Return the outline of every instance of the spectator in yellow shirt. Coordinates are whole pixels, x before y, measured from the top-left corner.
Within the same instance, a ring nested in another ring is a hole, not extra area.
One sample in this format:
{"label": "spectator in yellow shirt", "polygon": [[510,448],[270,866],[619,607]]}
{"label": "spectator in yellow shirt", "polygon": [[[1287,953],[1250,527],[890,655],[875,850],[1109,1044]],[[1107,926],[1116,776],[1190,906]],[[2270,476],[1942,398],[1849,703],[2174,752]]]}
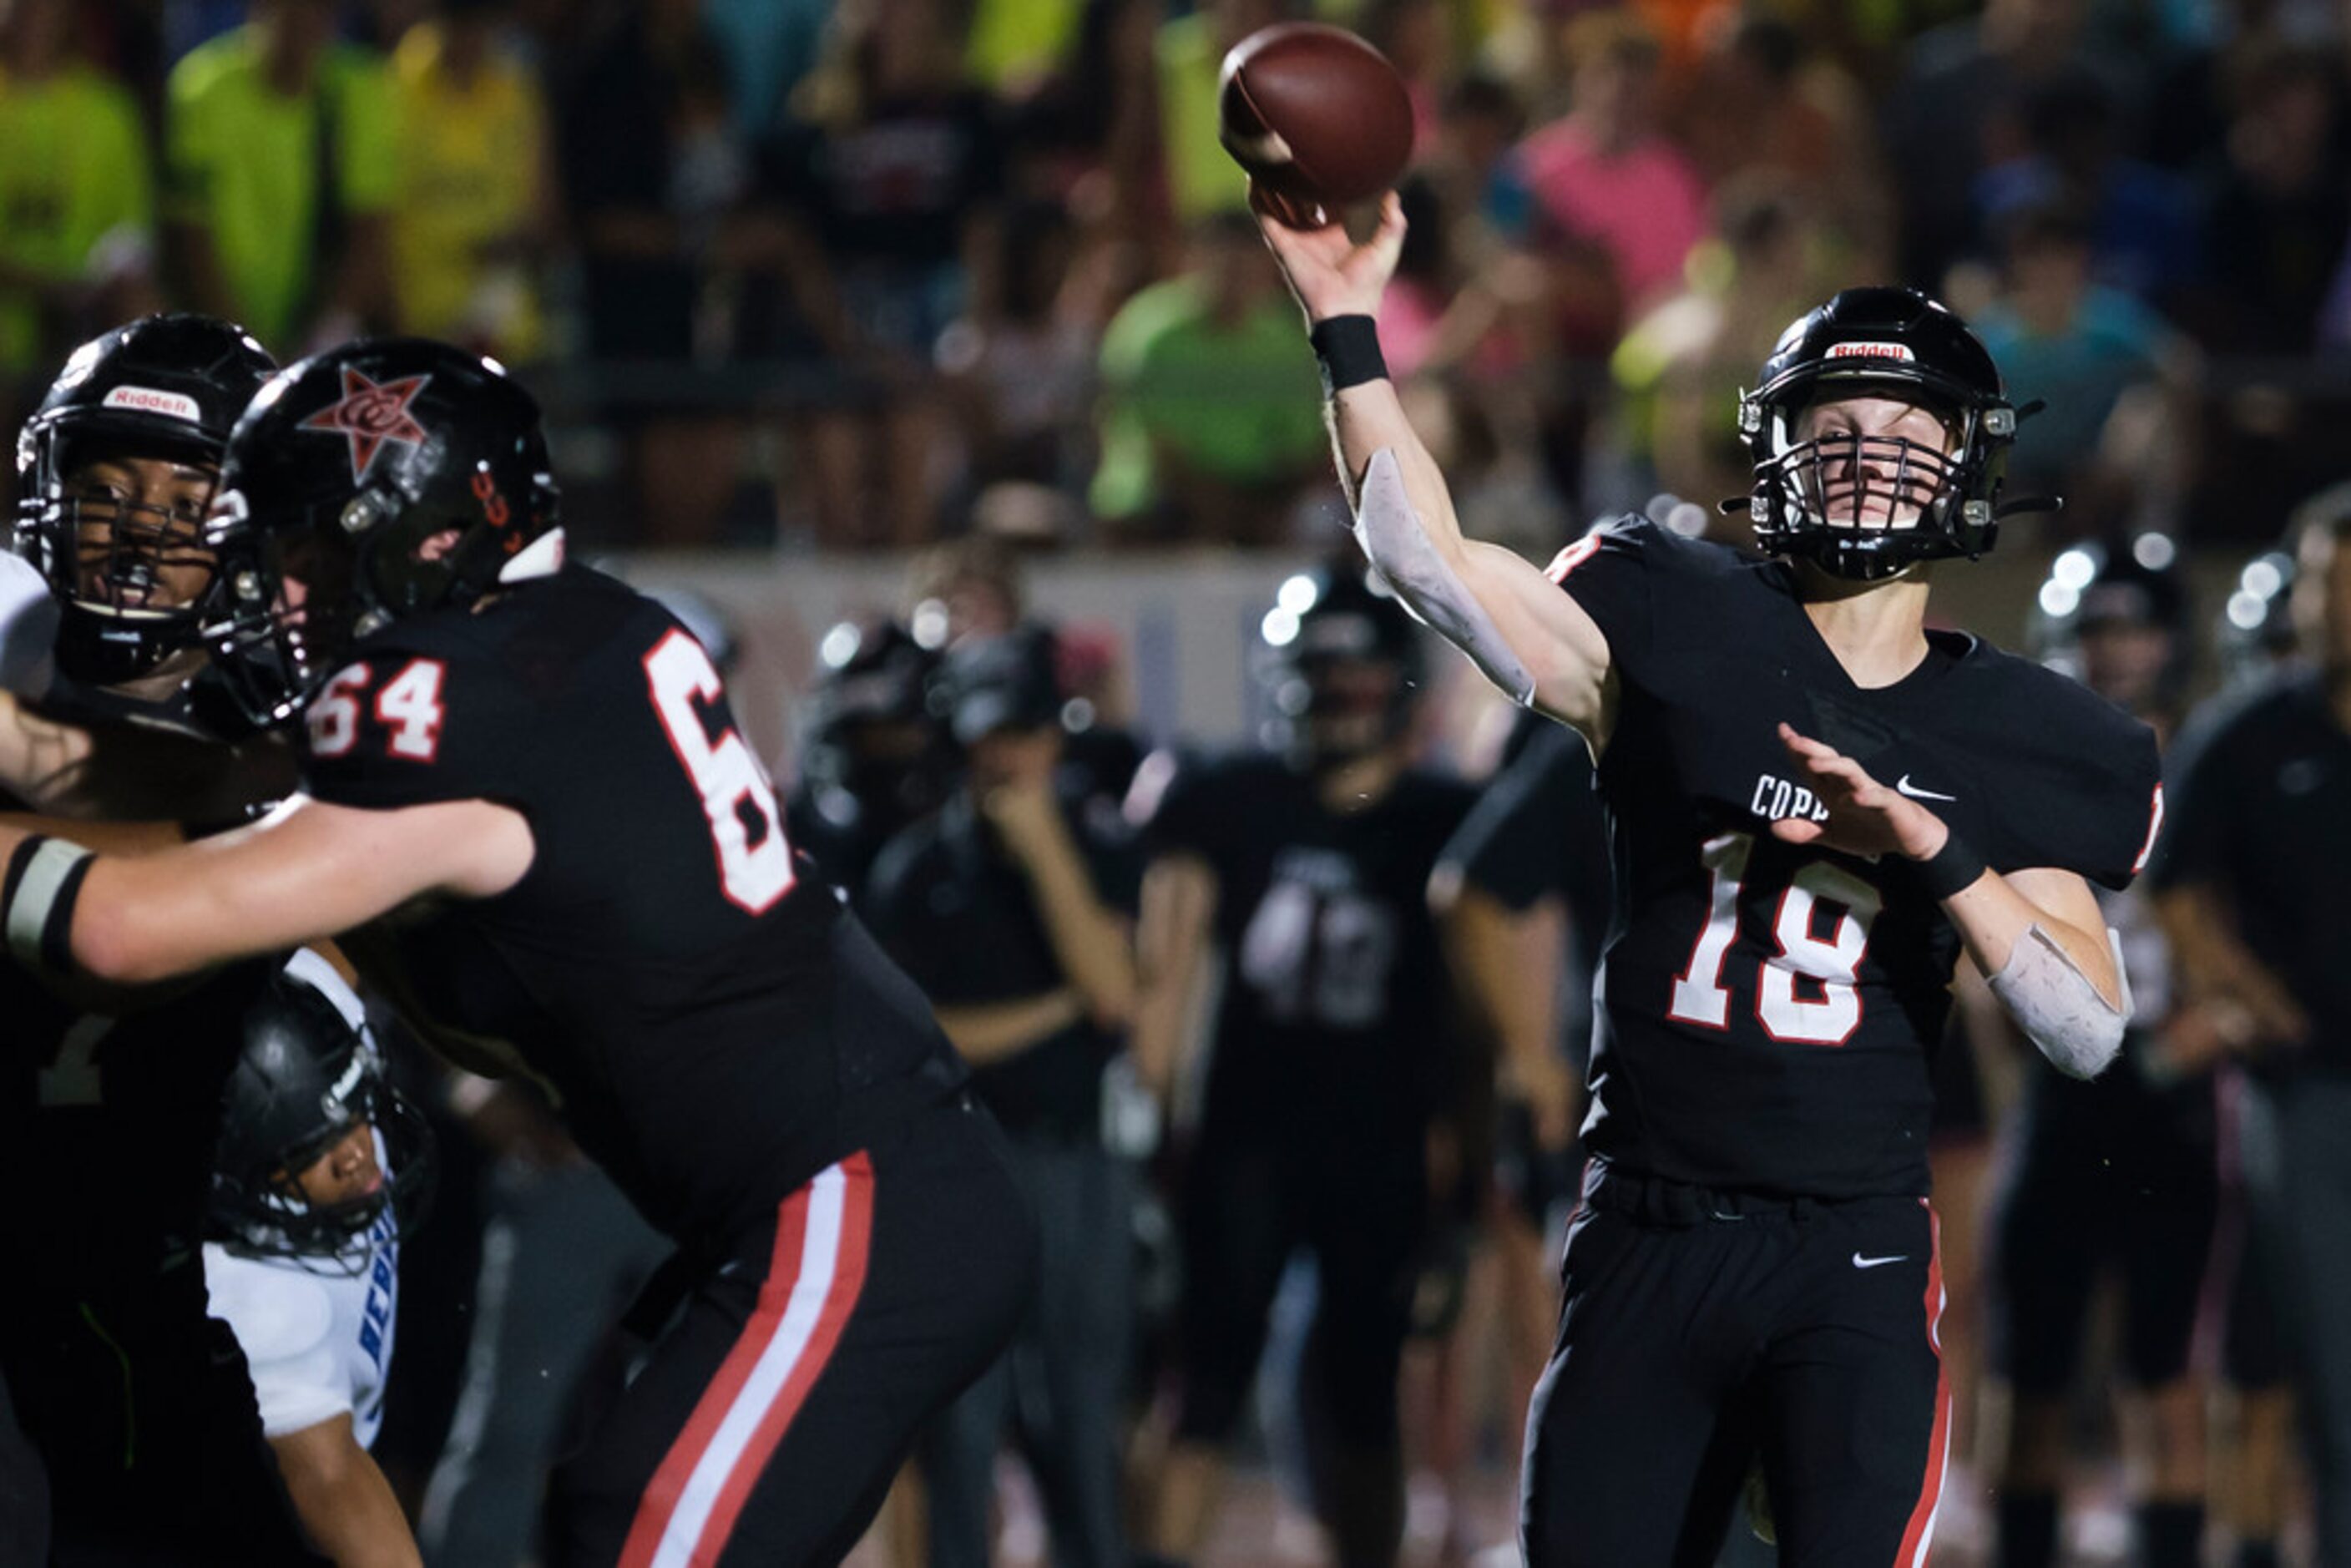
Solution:
{"label": "spectator in yellow shirt", "polygon": [[[72,0],[0,0],[0,431],[13,432],[29,407],[37,369],[57,363],[68,347],[108,325],[149,312],[161,305],[153,285],[153,195],[144,136],[135,104],[125,87],[75,57]],[[14,465],[0,462],[0,517],[13,506]]]}
{"label": "spectator in yellow shirt", "polygon": [[323,348],[391,319],[384,218],[397,187],[396,131],[387,78],[379,56],[336,41],[334,0],[250,0],[247,25],[194,48],[170,73],[166,122],[167,219],[190,295],[201,309],[244,322],[270,347],[287,353]]}
{"label": "spectator in yellow shirt", "polygon": [[0,382],[12,381],[61,358],[66,347],[89,334],[91,318],[104,311],[110,322],[152,309],[153,193],[140,116],[126,88],[74,57],[71,0],[0,0]]}
{"label": "spectator in yellow shirt", "polygon": [[440,0],[437,18],[410,28],[392,56],[392,77],[400,158],[390,225],[396,317],[402,330],[455,341],[512,361],[528,361],[540,351],[544,333],[535,263],[538,236],[548,233],[552,219],[544,98],[530,70],[500,48],[496,34],[507,0]]}

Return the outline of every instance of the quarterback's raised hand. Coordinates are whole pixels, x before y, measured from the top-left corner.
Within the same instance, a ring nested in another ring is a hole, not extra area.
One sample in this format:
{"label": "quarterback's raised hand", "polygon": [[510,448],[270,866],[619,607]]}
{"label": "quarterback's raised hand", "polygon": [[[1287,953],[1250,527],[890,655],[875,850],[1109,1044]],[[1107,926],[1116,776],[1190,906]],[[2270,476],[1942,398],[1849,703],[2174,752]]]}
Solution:
{"label": "quarterback's raised hand", "polygon": [[1262,233],[1311,322],[1352,314],[1375,315],[1385,287],[1397,264],[1406,227],[1399,196],[1391,191],[1382,198],[1379,226],[1369,239],[1358,245],[1338,221],[1303,231],[1285,225],[1258,198],[1252,186],[1252,204]]}
{"label": "quarterback's raised hand", "polygon": [[1861,856],[1899,855],[1917,860],[1928,859],[1942,848],[1950,831],[1942,820],[1915,800],[1876,781],[1859,764],[1826,744],[1806,737],[1783,722],[1778,727],[1779,736],[1795,760],[1805,782],[1830,814],[1826,823],[1798,818],[1773,821],[1771,831],[1784,841],[1800,844],[1818,843],[1829,849]]}

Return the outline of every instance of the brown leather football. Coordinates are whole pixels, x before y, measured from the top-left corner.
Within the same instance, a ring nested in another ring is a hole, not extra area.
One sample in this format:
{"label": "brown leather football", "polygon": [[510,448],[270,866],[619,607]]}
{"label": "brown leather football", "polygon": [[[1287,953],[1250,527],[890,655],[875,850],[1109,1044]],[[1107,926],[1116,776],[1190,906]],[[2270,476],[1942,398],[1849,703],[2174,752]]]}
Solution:
{"label": "brown leather football", "polygon": [[1414,127],[1413,109],[1403,79],[1385,57],[1357,36],[1340,28],[1313,23],[1285,23],[1261,29],[1230,49],[1222,64],[1219,131],[1224,146],[1251,177],[1256,202],[1292,227],[1311,227],[1336,219],[1338,210],[1391,189],[1411,158]]}

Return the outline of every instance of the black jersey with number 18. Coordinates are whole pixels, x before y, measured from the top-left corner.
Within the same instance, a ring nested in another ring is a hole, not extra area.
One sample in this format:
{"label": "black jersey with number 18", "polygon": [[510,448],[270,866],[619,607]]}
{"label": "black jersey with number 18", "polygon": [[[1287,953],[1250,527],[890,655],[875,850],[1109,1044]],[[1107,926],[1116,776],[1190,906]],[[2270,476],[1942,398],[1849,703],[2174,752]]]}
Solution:
{"label": "black jersey with number 18", "polygon": [[1626,518],[1563,550],[1550,572],[1604,632],[1621,695],[1598,773],[1609,817],[1617,903],[1597,995],[1588,1147],[1621,1169],[1727,1190],[1829,1198],[1927,1192],[1931,1051],[1942,1034],[1959,937],[1908,861],[1864,859],[1778,840],[1773,821],[1824,816],[1776,731],[1782,722],[1854,758],[1876,779],[1927,804],[2001,871],[2058,867],[2119,888],[2142,866],[2161,811],[2153,733],[2075,683],[1961,632],[1929,631],[1927,658],[1893,685],[1864,689],[1853,682],[1804,612],[1792,570]]}
{"label": "black jersey with number 18", "polygon": [[392,915],[346,944],[365,972],[451,1054],[528,1071],[554,1093],[575,1136],[649,1218],[674,1237],[720,1237],[771,1216],[777,1200],[905,1113],[950,1092],[964,1076],[925,1000],[789,846],[770,781],[735,726],[718,674],[702,646],[660,606],[610,578],[573,566],[475,607],[407,618],[357,644],[352,662],[326,683],[307,711],[305,779],[319,800],[365,809],[480,799],[513,808],[528,821],[536,856],[517,885],[492,899],[437,901]]}

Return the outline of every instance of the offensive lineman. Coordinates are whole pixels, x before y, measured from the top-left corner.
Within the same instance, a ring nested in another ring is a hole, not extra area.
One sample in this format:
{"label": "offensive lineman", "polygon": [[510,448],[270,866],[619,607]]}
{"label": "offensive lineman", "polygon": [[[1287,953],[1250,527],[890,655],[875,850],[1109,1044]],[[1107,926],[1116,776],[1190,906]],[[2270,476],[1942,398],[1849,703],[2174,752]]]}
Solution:
{"label": "offensive lineman", "polygon": [[[0,1003],[12,1025],[0,1093],[0,1182],[45,1196],[0,1214],[0,1244],[16,1271],[0,1304],[0,1357],[25,1427],[48,1462],[57,1563],[314,1563],[284,1498],[234,1338],[208,1315],[199,1257],[223,1085],[235,1061],[244,1011],[268,983],[272,963],[235,964],[164,998],[63,998],[40,985],[22,956],[0,967]],[[223,744],[189,690],[205,661],[194,623],[214,565],[199,537],[227,433],[274,365],[241,329],[203,317],[162,315],[110,330],[73,355],[23,433],[17,451],[26,490],[16,547],[39,570],[58,606],[55,679],[37,710],[0,698],[0,738],[12,784],[42,810],[85,820],[175,810],[201,818],[277,792],[268,747],[245,752]]]}
{"label": "offensive lineman", "polygon": [[1751,509],[1765,563],[1630,518],[1600,528],[1541,572],[1510,552],[1462,538],[1444,486],[1387,380],[1371,320],[1404,237],[1393,195],[1374,239],[1262,224],[1311,321],[1360,541],[1401,594],[1512,696],[1580,729],[1595,754],[1611,822],[1617,893],[1590,1072],[1586,1205],[1570,1231],[1558,1343],[1531,1417],[1521,1511],[1524,1549],[1540,1566],[1710,1563],[1749,1458],[1761,1449],[1784,1562],[1803,1566],[1924,1562],[1944,1471],[1949,1407],[1935,1335],[1940,1296],[1926,1159],[1930,1060],[1962,947],[2044,1055],[2081,1077],[2112,1059],[2129,1010],[2123,977],[2086,879],[2127,883],[2151,841],[2158,772],[2149,733],[2077,686],[1962,633],[1927,632],[1924,560],[1980,553],[1993,538],[2000,463],[2016,419],[1991,359],[1956,317],[1908,289],[1848,289],[1790,327],[1740,410],[1756,467]]}
{"label": "offensive lineman", "polygon": [[67,841],[0,827],[9,927],[20,956],[111,982],[156,980],[387,917],[351,946],[364,970],[441,1048],[471,1065],[540,1077],[578,1140],[681,1250],[629,1316],[651,1339],[647,1361],[554,1479],[551,1562],[831,1563],[852,1545],[922,1424],[993,1359],[1019,1318],[1033,1280],[1035,1240],[991,1127],[918,994],[793,857],[768,781],[736,729],[709,656],[659,607],[600,574],[567,566],[537,405],[499,367],[442,344],[395,339],[345,346],[289,369],[263,388],[233,434],[209,530],[227,589],[214,663],[257,721],[300,719],[305,795],[254,830],[137,859],[93,856]]}

